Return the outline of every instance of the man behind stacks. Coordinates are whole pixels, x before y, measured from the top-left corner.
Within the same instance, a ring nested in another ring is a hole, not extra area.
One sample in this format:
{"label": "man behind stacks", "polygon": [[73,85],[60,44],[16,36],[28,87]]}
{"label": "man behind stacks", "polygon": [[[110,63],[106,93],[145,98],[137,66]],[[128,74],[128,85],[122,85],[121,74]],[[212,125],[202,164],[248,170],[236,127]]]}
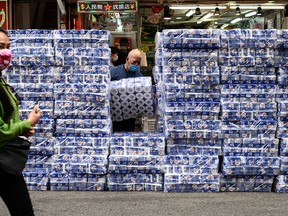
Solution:
{"label": "man behind stacks", "polygon": [[[136,49],[132,49],[128,54],[127,58],[126,59],[126,63],[124,64],[119,65],[110,69],[111,79],[111,81],[121,80],[121,79],[137,77],[141,77],[143,76],[140,71],[141,55],[141,54],[140,50]],[[113,122],[113,132],[120,131],[132,131],[133,133],[135,126],[135,118],[130,118],[132,119],[129,119],[117,122]]]}
{"label": "man behind stacks", "polygon": [[124,37],[125,38],[120,38],[119,43],[120,47],[119,48],[118,57],[117,61],[114,62],[114,66],[119,66],[117,65],[125,64],[127,56],[128,56],[129,51],[131,51],[128,39]]}

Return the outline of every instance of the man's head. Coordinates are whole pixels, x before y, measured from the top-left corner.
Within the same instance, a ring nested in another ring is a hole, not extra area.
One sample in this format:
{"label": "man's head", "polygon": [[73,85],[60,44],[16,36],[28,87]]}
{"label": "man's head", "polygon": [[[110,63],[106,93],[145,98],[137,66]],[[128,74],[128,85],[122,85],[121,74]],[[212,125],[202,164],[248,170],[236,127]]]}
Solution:
{"label": "man's head", "polygon": [[128,54],[127,59],[126,57],[125,69],[130,72],[133,73],[135,73],[140,70],[139,69],[141,62],[141,54],[140,50],[136,49],[131,50]]}
{"label": "man's head", "polygon": [[119,43],[120,47],[119,48],[121,52],[126,52],[127,54],[129,47],[129,42],[127,38],[120,38]]}
{"label": "man's head", "polygon": [[118,48],[111,46],[110,49],[111,49],[110,62],[112,63],[118,60],[118,55],[119,51]]}

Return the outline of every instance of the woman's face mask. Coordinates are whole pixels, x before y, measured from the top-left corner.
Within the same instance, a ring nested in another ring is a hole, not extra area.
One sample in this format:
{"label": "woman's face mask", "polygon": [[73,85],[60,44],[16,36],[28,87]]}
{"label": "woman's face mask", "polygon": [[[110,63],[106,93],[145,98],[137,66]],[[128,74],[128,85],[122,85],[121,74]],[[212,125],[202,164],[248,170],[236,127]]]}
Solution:
{"label": "woman's face mask", "polygon": [[12,54],[11,50],[7,49],[0,49],[0,71],[4,70],[5,69],[9,66],[11,62]]}

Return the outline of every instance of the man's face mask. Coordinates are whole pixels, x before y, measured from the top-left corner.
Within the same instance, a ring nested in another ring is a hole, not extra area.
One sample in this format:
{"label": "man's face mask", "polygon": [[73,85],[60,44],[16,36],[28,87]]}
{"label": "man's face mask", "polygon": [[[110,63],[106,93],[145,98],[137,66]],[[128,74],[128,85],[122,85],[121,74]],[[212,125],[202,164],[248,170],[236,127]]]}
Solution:
{"label": "man's face mask", "polygon": [[130,64],[128,69],[129,69],[130,72],[134,73],[138,72],[140,67],[132,64]]}
{"label": "man's face mask", "polygon": [[7,49],[1,49],[0,52],[0,71],[4,70],[5,69],[10,65],[11,61],[11,59],[12,55],[11,50]]}

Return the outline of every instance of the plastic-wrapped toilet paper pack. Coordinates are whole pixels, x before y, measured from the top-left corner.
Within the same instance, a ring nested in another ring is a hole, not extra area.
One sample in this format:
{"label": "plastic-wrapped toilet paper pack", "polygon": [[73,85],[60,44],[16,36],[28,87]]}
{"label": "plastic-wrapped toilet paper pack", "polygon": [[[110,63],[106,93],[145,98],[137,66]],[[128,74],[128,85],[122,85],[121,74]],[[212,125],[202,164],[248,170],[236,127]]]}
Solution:
{"label": "plastic-wrapped toilet paper pack", "polygon": [[275,43],[277,39],[277,33],[275,29],[268,30],[240,29],[234,29],[232,30],[228,30],[220,31],[221,45],[221,47],[240,48],[248,48],[255,47],[259,49],[260,48],[268,48],[273,49],[275,45]]}
{"label": "plastic-wrapped toilet paper pack", "polygon": [[53,41],[52,37],[51,30],[25,29],[27,30],[19,30],[7,31],[11,34],[12,50],[13,52],[11,65],[16,66],[26,66],[37,65],[35,66],[44,65],[42,66],[54,65],[54,56]]}
{"label": "plastic-wrapped toilet paper pack", "polygon": [[168,139],[167,142],[167,154],[170,155],[211,155],[209,156],[222,155],[221,150],[222,140],[220,139],[177,139],[179,140],[172,139]]}
{"label": "plastic-wrapped toilet paper pack", "polygon": [[260,156],[256,157],[250,156],[224,156],[222,167],[222,173],[225,175],[262,175],[271,176],[278,175],[280,171],[280,158],[278,157],[264,157]]}
{"label": "plastic-wrapped toilet paper pack", "polygon": [[214,174],[218,174],[218,169],[219,161],[218,156],[200,155],[167,155],[164,162],[163,167],[165,174]]}
{"label": "plastic-wrapped toilet paper pack", "polygon": [[276,121],[277,119],[277,103],[275,102],[260,103],[254,102],[248,103],[250,102],[232,102],[228,103],[223,101],[222,106],[222,117],[223,121],[231,121],[252,120],[267,120]]}
{"label": "plastic-wrapped toilet paper pack", "polygon": [[[161,35],[163,42],[163,47],[172,49],[185,48],[183,49],[195,48],[193,49],[202,48],[209,48],[216,49],[220,47],[220,34],[219,30],[213,29],[200,30],[184,29],[183,30],[179,29],[166,29],[162,31],[162,35]],[[159,43],[159,40],[156,41]]]}
{"label": "plastic-wrapped toilet paper pack", "polygon": [[221,175],[220,180],[220,192],[270,192],[272,191],[272,187],[274,176],[257,175],[257,176],[238,175],[236,176],[227,176]]}
{"label": "plastic-wrapped toilet paper pack", "polygon": [[[164,183],[164,192],[170,192],[168,193],[174,192],[178,192],[176,193],[183,192],[206,192],[204,193],[211,192],[219,192],[219,184],[213,184],[208,183],[206,184],[198,184],[174,183]],[[211,176],[211,178],[216,178],[213,176]]]}
{"label": "plastic-wrapped toilet paper pack", "polygon": [[23,175],[23,176],[25,180],[27,187],[27,189],[33,191],[31,190],[37,191],[45,191],[48,189],[49,181],[49,173],[47,172],[25,172],[24,170]]}
{"label": "plastic-wrapped toilet paper pack", "polygon": [[152,117],[154,114],[154,102],[152,90],[152,83],[150,77],[138,77],[136,78],[132,78],[124,79],[117,81],[112,81],[109,86],[110,94],[110,101],[111,115],[112,121],[121,121],[125,119],[136,118],[137,116],[141,116]]}
{"label": "plastic-wrapped toilet paper pack", "polygon": [[70,154],[89,155],[98,155],[107,156],[109,152],[109,138],[86,137],[56,137],[56,142],[54,146],[54,153],[57,154]]}
{"label": "plastic-wrapped toilet paper pack", "polygon": [[288,156],[288,138],[283,138],[281,139],[280,140],[280,156]]}
{"label": "plastic-wrapped toilet paper pack", "polygon": [[107,181],[107,186],[109,191],[163,191],[163,175],[161,174],[136,174],[130,173],[132,174],[108,174]]}
{"label": "plastic-wrapped toilet paper pack", "polygon": [[281,30],[277,30],[277,40],[275,46],[278,49],[288,49],[288,31],[285,29]]}
{"label": "plastic-wrapped toilet paper pack", "polygon": [[67,172],[63,173],[55,172],[51,172],[49,176],[50,178],[50,190],[53,191],[68,191],[69,189],[69,174]]}
{"label": "plastic-wrapped toilet paper pack", "polygon": [[270,139],[266,138],[258,139],[250,139],[244,138],[246,139],[224,139],[222,147],[223,155],[224,156],[254,156],[273,157],[277,157],[279,152],[279,139]]}
{"label": "plastic-wrapped toilet paper pack", "polygon": [[68,178],[69,186],[69,191],[104,191],[104,190],[106,186],[106,176],[91,174],[69,174]]}
{"label": "plastic-wrapped toilet paper pack", "polygon": [[273,186],[273,191],[277,192],[278,193],[287,193],[288,191],[288,175],[279,175],[277,176],[276,176]]}
{"label": "plastic-wrapped toilet paper pack", "polygon": [[112,137],[110,139],[110,155],[124,155],[122,156],[129,155],[136,155],[134,156],[141,155],[147,155],[147,156],[151,155],[164,156],[165,152],[165,139],[162,133],[146,133],[142,132],[137,134],[127,133],[124,134],[120,133],[114,133]]}
{"label": "plastic-wrapped toilet paper pack", "polygon": [[32,144],[31,145],[29,150],[29,154],[32,155],[46,156],[50,156],[54,154],[54,152],[55,138],[51,136],[51,137],[48,136],[44,137],[38,136],[34,136],[36,137],[30,137],[29,139]]}
{"label": "plastic-wrapped toilet paper pack", "polygon": [[67,154],[56,154],[52,156],[51,161],[51,172],[60,173],[66,173],[87,174],[106,174],[107,172],[107,167],[108,163],[107,156],[88,155],[72,154],[73,155]]}
{"label": "plastic-wrapped toilet paper pack", "polygon": [[277,129],[277,121],[241,121],[239,122],[222,122],[222,126],[221,131],[223,139],[224,138],[275,138]]}
{"label": "plastic-wrapped toilet paper pack", "polygon": [[287,66],[285,67],[279,67],[278,72],[278,78],[277,80],[279,85],[286,85],[288,84],[288,80],[287,77],[288,79],[287,73],[288,75],[288,68]]}
{"label": "plastic-wrapped toilet paper pack", "polygon": [[109,170],[110,175],[111,174],[142,173],[143,174],[159,174],[163,173],[162,169],[163,157],[164,159],[165,139],[163,134],[157,133],[143,133],[114,133],[110,140]]}
{"label": "plastic-wrapped toilet paper pack", "polygon": [[24,169],[24,172],[29,173],[47,173],[51,172],[51,156],[49,155],[42,155],[38,154],[40,155],[29,155],[28,158],[27,162]]}
{"label": "plastic-wrapped toilet paper pack", "polygon": [[164,192],[219,192],[219,180],[218,167],[219,161],[218,156],[198,155],[168,155],[165,157],[164,168],[165,173],[164,176]]}

